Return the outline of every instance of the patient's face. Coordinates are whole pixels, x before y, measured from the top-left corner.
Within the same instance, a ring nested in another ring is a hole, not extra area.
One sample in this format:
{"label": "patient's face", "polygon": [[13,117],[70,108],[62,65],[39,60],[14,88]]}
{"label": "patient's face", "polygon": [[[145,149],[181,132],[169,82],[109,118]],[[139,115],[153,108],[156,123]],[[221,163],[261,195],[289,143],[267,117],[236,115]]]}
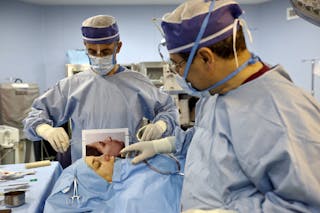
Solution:
{"label": "patient's face", "polygon": [[99,175],[109,182],[112,182],[113,169],[114,165],[115,157],[104,154],[105,155],[97,156],[87,156],[85,157],[85,161],[89,167],[90,167]]}
{"label": "patient's face", "polygon": [[119,154],[122,148],[123,150],[124,146],[124,142],[116,140],[111,139],[113,138],[108,137],[106,140],[102,141],[95,142],[91,144],[88,144],[88,146],[90,146],[94,147],[101,152],[101,153],[110,155],[111,156],[116,156],[114,157],[120,156]]}

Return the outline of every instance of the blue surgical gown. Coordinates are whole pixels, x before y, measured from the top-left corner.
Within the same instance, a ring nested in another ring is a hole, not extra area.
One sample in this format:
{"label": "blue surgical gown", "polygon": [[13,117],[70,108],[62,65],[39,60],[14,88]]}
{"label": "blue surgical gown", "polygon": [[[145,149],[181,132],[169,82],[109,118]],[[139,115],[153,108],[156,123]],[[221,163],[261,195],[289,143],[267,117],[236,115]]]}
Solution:
{"label": "blue surgical gown", "polygon": [[102,77],[89,70],[82,72],[70,77],[61,80],[56,85],[34,101],[31,111],[26,119],[24,119],[24,131],[28,139],[35,141],[42,140],[35,131],[36,127],[40,124],[45,123],[56,127],[62,125],[70,120],[72,129],[71,152],[72,162],[82,157],[81,147],[82,141],[82,130],[87,129],[100,129],[123,128],[129,128],[130,142],[131,143],[136,141],[135,135],[141,124],[142,118],[144,117],[154,122],[161,119],[166,122],[168,128],[164,135],[166,136],[171,134],[178,121],[178,111],[171,97],[158,89],[142,74],[120,67],[118,71],[115,75]]}
{"label": "blue surgical gown", "polygon": [[196,119],[194,128],[184,132],[176,130],[177,140],[176,147],[177,151],[187,154],[182,195],[182,204],[183,210],[192,209],[210,209],[223,208],[245,213],[252,212],[280,213],[285,212],[320,212],[320,106],[312,96],[295,86],[287,77],[288,76],[281,66],[277,66],[265,74],[254,80],[242,85],[238,88],[223,95],[217,95],[200,99],[196,107]]}
{"label": "blue surgical gown", "polygon": [[[151,213],[180,213],[180,199],[183,177],[179,175],[162,175],[150,169],[146,164],[142,163],[133,166],[130,159],[119,159],[115,160],[112,183],[109,183],[88,166],[83,159],[80,159],[65,169],[57,181],[50,195],[47,199],[45,205],[44,212],[62,212],[66,213],[85,212],[114,213],[140,213],[144,212]],[[150,165],[162,171],[171,172],[177,171],[177,164],[171,159],[162,155],[158,155],[148,161]],[[72,206],[67,200],[73,195],[73,181],[76,176],[78,183],[78,193],[81,197],[79,204],[75,201]],[[179,160],[182,167],[184,161],[181,157]]]}

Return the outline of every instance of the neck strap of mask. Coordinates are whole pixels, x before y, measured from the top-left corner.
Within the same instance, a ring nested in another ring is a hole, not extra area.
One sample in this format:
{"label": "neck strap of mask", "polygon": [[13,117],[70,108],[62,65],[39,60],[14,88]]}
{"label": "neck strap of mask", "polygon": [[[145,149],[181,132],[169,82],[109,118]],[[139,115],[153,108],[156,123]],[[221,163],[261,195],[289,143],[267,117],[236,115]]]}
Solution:
{"label": "neck strap of mask", "polygon": [[117,49],[117,45],[118,46],[116,41],[115,45],[112,55],[112,62],[115,66],[116,62],[116,58],[115,60],[116,57],[115,57]]}
{"label": "neck strap of mask", "polygon": [[234,71],[227,76],[227,77],[220,81],[214,84],[205,90],[209,91],[218,87],[222,85],[238,74],[240,72],[246,67],[249,65],[253,64],[260,60],[259,57],[252,54],[251,58],[244,63]]}

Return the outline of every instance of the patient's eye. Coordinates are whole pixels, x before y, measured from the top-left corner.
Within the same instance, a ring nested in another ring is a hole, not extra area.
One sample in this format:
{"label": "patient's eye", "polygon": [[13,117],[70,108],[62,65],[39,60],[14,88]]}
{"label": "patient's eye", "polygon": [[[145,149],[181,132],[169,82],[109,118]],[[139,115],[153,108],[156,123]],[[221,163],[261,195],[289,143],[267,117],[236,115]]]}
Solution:
{"label": "patient's eye", "polygon": [[103,147],[107,144],[105,142],[99,141],[99,144]]}
{"label": "patient's eye", "polygon": [[99,160],[93,159],[93,163],[92,164],[94,169],[98,169],[101,165],[101,162]]}

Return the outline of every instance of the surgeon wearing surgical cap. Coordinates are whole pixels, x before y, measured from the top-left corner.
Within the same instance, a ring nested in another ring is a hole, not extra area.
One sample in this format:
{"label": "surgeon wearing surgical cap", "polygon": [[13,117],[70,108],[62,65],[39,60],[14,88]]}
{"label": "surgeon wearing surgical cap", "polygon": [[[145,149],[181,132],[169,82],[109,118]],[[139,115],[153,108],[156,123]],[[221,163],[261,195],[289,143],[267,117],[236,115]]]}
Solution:
{"label": "surgeon wearing surgical cap", "polygon": [[[38,141],[42,139],[47,140],[56,151],[62,153],[67,151],[70,144],[72,161],[73,162],[81,157],[82,137],[81,131],[85,129],[97,129],[128,128],[130,142],[138,141],[135,136],[140,127],[144,117],[152,122],[144,128],[148,139],[156,139],[161,137],[170,135],[177,124],[178,116],[178,111],[171,97],[164,93],[154,86],[148,78],[138,72],[134,72],[118,64],[116,58],[122,46],[119,35],[118,26],[114,17],[106,15],[98,15],[89,18],[83,21],[81,29],[84,43],[90,63],[90,69],[59,81],[55,86],[50,89],[34,101],[31,111],[28,116],[24,119],[24,131],[28,138],[33,141]],[[71,141],[63,128],[59,127],[70,120],[71,125],[72,135]]]}
{"label": "surgeon wearing surgical cap", "polygon": [[191,0],[180,5],[172,12],[164,15],[161,23],[170,57],[171,70],[177,73],[177,78],[185,91],[200,98],[196,106],[196,118],[194,127],[186,131],[177,129],[174,137],[134,144],[124,149],[122,153],[138,150],[142,153],[132,162],[137,163],[160,152],[178,152],[186,155],[185,175],[182,192],[182,209],[189,213],[212,212],[229,210],[242,213],[255,212],[320,212],[320,175],[318,171],[320,166],[320,105],[311,95],[294,85],[285,69],[280,65],[270,66],[246,48],[244,34],[247,30],[246,23],[239,17],[243,12],[236,1],[228,0],[211,1]]}

